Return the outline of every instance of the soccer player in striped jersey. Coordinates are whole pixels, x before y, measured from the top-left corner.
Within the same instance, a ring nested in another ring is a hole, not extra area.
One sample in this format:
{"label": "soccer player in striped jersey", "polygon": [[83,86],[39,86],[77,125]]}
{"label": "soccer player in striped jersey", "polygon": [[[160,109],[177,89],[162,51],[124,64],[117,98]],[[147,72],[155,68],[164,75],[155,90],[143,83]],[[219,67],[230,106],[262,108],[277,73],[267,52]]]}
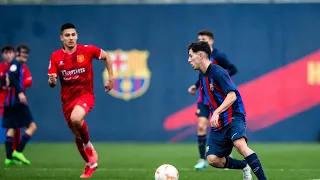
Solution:
{"label": "soccer player in striped jersey", "polygon": [[[247,146],[246,125],[246,116],[244,104],[238,90],[226,70],[219,66],[214,64],[210,60],[211,51],[208,42],[196,42],[189,45],[188,51],[189,57],[188,61],[194,70],[200,70],[200,84],[202,93],[209,103],[210,105],[212,115],[210,119],[211,128],[206,149],[206,159],[210,165],[216,168],[221,168],[238,169],[243,171],[243,180],[252,180],[250,167],[258,179],[259,180],[267,180],[257,154]],[[234,146],[244,158],[244,160],[237,160],[230,157],[230,155]]]}
{"label": "soccer player in striped jersey", "polygon": [[[198,118],[197,140],[199,153],[200,154],[200,158],[197,163],[194,167],[197,170],[202,170],[208,167],[208,164],[205,159],[205,150],[207,138],[207,128],[208,120],[210,115],[209,102],[203,96],[202,92],[200,90],[197,102],[197,110],[196,114]],[[232,64],[229,61],[227,56],[216,48],[213,47],[214,41],[214,36],[213,32],[207,30],[203,30],[198,33],[198,41],[202,41],[207,42],[210,46],[211,51],[210,60],[212,63],[217,64],[226,69],[230,76],[236,75],[237,71],[236,67]],[[200,85],[200,79],[198,79],[196,83],[193,85],[189,87],[188,92],[193,95],[195,94]]]}
{"label": "soccer player in striped jersey", "polygon": [[[19,46],[16,58],[11,62],[8,70],[5,76],[1,81],[2,86],[6,86],[6,95],[4,103],[4,114],[3,119],[2,126],[7,129],[5,144],[6,152],[6,158],[4,162],[6,166],[7,165],[17,164],[15,160],[16,159],[25,164],[30,164],[30,161],[25,158],[23,151],[26,145],[36,130],[36,125],[34,121],[30,110],[27,101],[25,94],[25,71],[24,66],[26,61],[27,61],[30,50],[27,46]],[[26,127],[23,137],[14,151],[12,147],[13,145],[13,139],[17,131],[15,130]]]}

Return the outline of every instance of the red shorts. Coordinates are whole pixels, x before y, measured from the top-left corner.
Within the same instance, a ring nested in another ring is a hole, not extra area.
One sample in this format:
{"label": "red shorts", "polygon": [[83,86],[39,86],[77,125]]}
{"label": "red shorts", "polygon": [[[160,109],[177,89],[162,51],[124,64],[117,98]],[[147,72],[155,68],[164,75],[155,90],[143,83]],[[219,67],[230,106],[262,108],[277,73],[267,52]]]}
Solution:
{"label": "red shorts", "polygon": [[80,106],[87,112],[85,113],[89,113],[94,106],[94,96],[90,94],[86,95],[83,95],[77,98],[73,101],[68,103],[64,103],[62,106],[62,110],[63,110],[64,117],[68,124],[69,126],[70,121],[70,117],[73,110],[76,105]]}

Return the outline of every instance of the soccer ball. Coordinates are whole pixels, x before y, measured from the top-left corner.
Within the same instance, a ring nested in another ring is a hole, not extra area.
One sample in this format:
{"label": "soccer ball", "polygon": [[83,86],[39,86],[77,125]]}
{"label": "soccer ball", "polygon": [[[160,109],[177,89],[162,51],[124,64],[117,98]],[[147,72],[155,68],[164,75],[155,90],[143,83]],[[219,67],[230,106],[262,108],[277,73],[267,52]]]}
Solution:
{"label": "soccer ball", "polygon": [[164,164],[157,168],[157,169],[155,173],[155,180],[178,180],[179,178],[179,173],[177,169],[173,166],[169,164]]}

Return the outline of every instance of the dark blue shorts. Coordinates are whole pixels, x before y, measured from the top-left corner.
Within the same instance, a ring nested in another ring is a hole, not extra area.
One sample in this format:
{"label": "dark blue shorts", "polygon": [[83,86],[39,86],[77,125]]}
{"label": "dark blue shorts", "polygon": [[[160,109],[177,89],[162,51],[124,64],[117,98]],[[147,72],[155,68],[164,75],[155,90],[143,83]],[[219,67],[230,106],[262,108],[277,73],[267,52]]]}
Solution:
{"label": "dark blue shorts", "polygon": [[206,156],[211,155],[215,155],[218,157],[225,157],[230,155],[232,151],[233,147],[233,141],[238,140],[236,139],[245,138],[247,141],[246,132],[246,126],[244,117],[235,117],[231,123],[220,130],[218,131],[212,131],[211,129],[209,137],[207,141],[206,154]]}
{"label": "dark blue shorts", "polygon": [[5,128],[15,128],[13,129],[28,127],[33,120],[33,118],[30,110],[28,106],[28,105],[20,103],[9,107],[5,107],[2,121],[2,127]]}
{"label": "dark blue shorts", "polygon": [[210,108],[209,106],[202,103],[197,103],[197,111],[196,113],[197,117],[204,117],[208,119],[210,115]]}

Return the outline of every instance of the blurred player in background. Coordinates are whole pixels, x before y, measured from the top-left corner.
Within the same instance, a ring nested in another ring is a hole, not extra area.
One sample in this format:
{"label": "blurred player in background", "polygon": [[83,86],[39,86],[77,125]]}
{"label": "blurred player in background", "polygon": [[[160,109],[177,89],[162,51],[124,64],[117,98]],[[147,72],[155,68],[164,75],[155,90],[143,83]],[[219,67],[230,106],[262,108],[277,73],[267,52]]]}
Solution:
{"label": "blurred player in background", "polygon": [[[198,118],[198,122],[197,139],[199,154],[200,154],[200,158],[198,162],[194,167],[197,170],[202,170],[208,167],[208,164],[205,159],[205,150],[207,138],[206,133],[207,135],[207,127],[208,121],[210,114],[210,109],[209,102],[203,96],[202,92],[200,90],[197,102],[197,110],[196,114]],[[230,62],[225,54],[221,52],[216,48],[213,47],[214,41],[214,36],[213,32],[207,30],[203,30],[198,33],[198,41],[202,41],[207,42],[210,46],[211,51],[210,60],[212,62],[219,65],[225,69],[226,69],[230,76],[236,75],[237,71],[236,67],[232,64]],[[200,85],[200,80],[198,79],[196,83],[193,85],[189,87],[188,92],[193,95],[195,94]]]}
{"label": "blurred player in background", "polygon": [[[202,88],[201,91],[210,104],[212,115],[210,120],[211,128],[206,150],[206,156],[207,160],[211,166],[218,168],[240,169],[243,170],[243,180],[252,180],[250,167],[259,180],[267,180],[259,159],[256,153],[248,147],[247,142],[246,129],[245,108],[240,93],[227,72],[220,66],[213,64],[210,60],[211,49],[207,42],[197,42],[190,45],[188,49],[189,58],[188,61],[194,70],[200,70],[200,83]],[[233,145],[242,156],[243,156],[245,160],[236,160],[229,156],[232,153]]]}
{"label": "blurred player in background", "polygon": [[84,118],[90,111],[94,105],[93,75],[92,62],[93,59],[103,59],[109,74],[109,79],[104,86],[106,92],[110,91],[113,87],[114,82],[113,78],[112,63],[108,54],[103,50],[93,45],[83,45],[77,44],[78,35],[75,26],[70,23],[62,24],[60,38],[63,43],[63,47],[52,54],[50,60],[48,73],[49,77],[48,81],[50,87],[54,87],[57,82],[57,78],[59,77],[61,85],[61,93],[62,109],[69,128],[70,128],[74,135],[75,142],[82,157],[86,163],[84,173],[79,177],[84,178],[90,178],[98,165],[98,156],[93,146],[90,141],[87,124]]}
{"label": "blurred player in background", "polygon": [[[6,154],[5,165],[18,164],[14,159],[16,159],[25,164],[30,164],[30,161],[26,159],[22,152],[33,134],[36,130],[36,125],[34,121],[26,99],[25,93],[24,80],[25,80],[24,75],[25,70],[24,65],[28,58],[30,50],[27,46],[19,46],[17,49],[17,54],[16,59],[11,62],[8,70],[5,76],[1,82],[2,86],[6,86],[7,87],[5,100],[4,105],[3,127],[8,129],[7,131],[5,143],[6,150]],[[13,137],[15,136],[16,130],[26,127],[25,133],[23,135],[19,144],[13,152],[13,148],[12,150],[13,142]],[[30,72],[28,76],[31,77]]]}
{"label": "blurred player in background", "polygon": [[[8,71],[10,64],[14,58],[15,57],[14,48],[13,46],[7,45],[9,46],[4,46],[1,51],[3,60],[4,61],[0,62],[0,79],[4,78],[7,71]],[[0,116],[1,120],[3,116],[3,110],[5,97],[7,92],[5,87],[1,88],[0,89]],[[13,138],[13,150],[15,150],[18,145],[20,141],[20,129],[17,129],[16,132],[15,136]]]}

